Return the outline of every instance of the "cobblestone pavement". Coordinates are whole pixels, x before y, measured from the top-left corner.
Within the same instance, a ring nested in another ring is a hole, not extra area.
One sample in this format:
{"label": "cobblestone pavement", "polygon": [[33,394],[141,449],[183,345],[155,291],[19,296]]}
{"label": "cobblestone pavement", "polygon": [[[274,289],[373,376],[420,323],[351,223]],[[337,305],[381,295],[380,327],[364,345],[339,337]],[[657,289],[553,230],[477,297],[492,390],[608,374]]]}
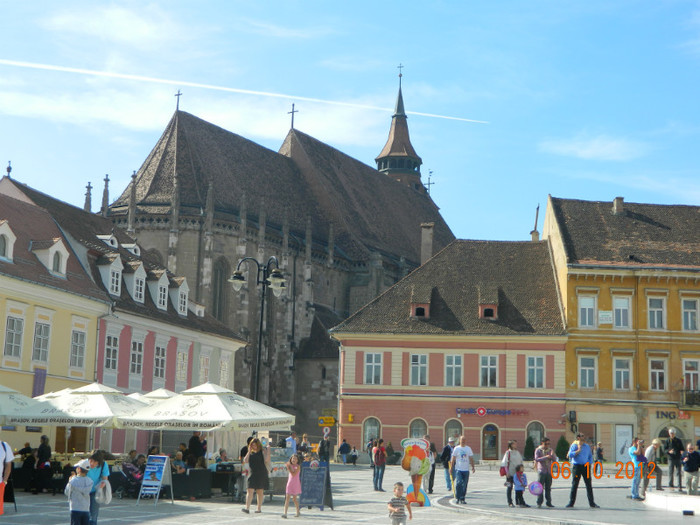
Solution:
{"label": "cobblestone pavement", "polygon": [[[452,525],[467,522],[479,525],[505,523],[590,524],[600,523],[637,525],[647,523],[670,525],[677,523],[700,523],[698,517],[683,517],[679,514],[649,509],[639,502],[633,502],[625,497],[629,492],[629,481],[607,478],[607,470],[603,478],[594,482],[595,499],[602,509],[589,509],[583,484],[580,488],[576,507],[572,510],[563,508],[568,501],[569,481],[556,479],[553,490],[554,509],[538,509],[534,504],[535,497],[526,494],[525,500],[534,507],[529,509],[509,508],[505,505],[505,489],[496,469],[490,470],[484,467],[471,476],[466,505],[456,505],[446,490],[442,469],[436,472],[433,506],[415,509],[412,524]],[[279,524],[289,522],[303,524],[390,523],[386,505],[391,496],[391,489],[395,481],[410,482],[407,474],[398,466],[387,466],[384,483],[385,493],[372,491],[371,471],[367,466],[347,467],[339,465],[332,468],[334,510],[302,509],[302,517],[281,521],[284,497],[265,498],[262,514],[244,514],[239,503],[231,503],[228,497],[219,496],[194,502],[161,500],[156,507],[151,500],[142,501],[137,505],[134,499],[114,500],[112,504],[101,509],[99,525],[124,525],[146,523],[157,525]],[[6,504],[4,516],[0,517],[0,525],[52,525],[69,523],[69,513],[66,498],[62,495],[35,495],[22,492],[17,494],[18,513],[11,504]],[[534,473],[529,471],[528,476],[534,480]]]}

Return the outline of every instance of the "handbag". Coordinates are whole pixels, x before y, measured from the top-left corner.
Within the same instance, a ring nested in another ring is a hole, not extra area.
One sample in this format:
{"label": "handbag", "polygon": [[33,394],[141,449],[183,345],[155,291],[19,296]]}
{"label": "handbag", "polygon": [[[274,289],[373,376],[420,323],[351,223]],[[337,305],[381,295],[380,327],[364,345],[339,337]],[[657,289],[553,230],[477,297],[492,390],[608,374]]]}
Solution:
{"label": "handbag", "polygon": [[501,466],[499,472],[502,477],[507,475],[507,469],[505,466]]}
{"label": "handbag", "polygon": [[112,498],[112,494],[111,485],[108,480],[104,480],[104,486],[97,489],[96,492],[95,497],[98,503],[102,504],[107,505],[111,502]]}
{"label": "handbag", "polygon": [[508,469],[510,461],[510,450],[508,450],[504,457],[502,461],[502,464],[499,470],[500,476],[507,476],[508,474]]}

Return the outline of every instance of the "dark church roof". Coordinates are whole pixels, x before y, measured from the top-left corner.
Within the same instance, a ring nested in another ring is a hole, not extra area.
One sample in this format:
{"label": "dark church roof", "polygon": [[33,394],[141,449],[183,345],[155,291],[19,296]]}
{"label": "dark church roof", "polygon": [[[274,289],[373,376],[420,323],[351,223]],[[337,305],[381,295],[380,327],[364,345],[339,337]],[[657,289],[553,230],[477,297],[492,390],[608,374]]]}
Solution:
{"label": "dark church roof", "polygon": [[[178,174],[178,192],[182,215],[206,209],[206,197],[209,181],[213,182],[215,210],[218,216],[237,220],[244,205],[249,221],[255,222],[263,206],[269,230],[281,230],[286,216],[291,231],[304,237],[307,217],[311,217],[314,240],[328,241],[330,223],[333,225],[336,256],[345,256],[353,260],[366,260],[373,250],[398,258],[402,256],[416,264],[420,261],[420,223],[435,222],[434,243],[438,250],[455,238],[430,197],[407,188],[364,164],[297,130],[290,131],[279,153],[273,151],[185,112],[176,111],[162,136],[138,172],[136,180],[137,213],[169,214],[174,200],[174,172]],[[129,185],[110,208],[114,215],[127,214],[130,191]]]}
{"label": "dark church roof", "polygon": [[[514,242],[457,240],[331,331],[336,334],[358,333],[456,335],[490,335],[499,336],[522,335],[557,336],[565,333],[551,260],[547,242]],[[493,291],[498,320],[480,319],[479,304],[483,302],[483,290]],[[423,303],[428,298],[427,318],[410,317],[412,303]]]}
{"label": "dark church roof", "polygon": [[404,110],[403,96],[400,87],[399,89],[396,106],[392,121],[388,139],[384,147],[375,160],[378,160],[387,157],[411,157],[421,161],[411,143],[407,121],[407,116]]}
{"label": "dark church roof", "polygon": [[700,269],[700,206],[642,204],[619,201],[620,213],[613,214],[613,202],[573,200],[549,197],[553,213],[560,230],[569,264],[611,264],[616,266],[649,267],[676,267],[680,269],[691,268]]}

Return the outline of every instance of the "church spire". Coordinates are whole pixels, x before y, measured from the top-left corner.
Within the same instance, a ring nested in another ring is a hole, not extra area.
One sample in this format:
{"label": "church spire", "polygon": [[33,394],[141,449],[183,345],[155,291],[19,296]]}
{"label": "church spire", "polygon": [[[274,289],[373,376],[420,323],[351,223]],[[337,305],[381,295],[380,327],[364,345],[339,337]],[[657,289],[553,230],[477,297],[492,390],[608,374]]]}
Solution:
{"label": "church spire", "polygon": [[[417,154],[411,144],[402,94],[402,73],[399,73],[399,89],[395,109],[392,120],[388,139],[384,147],[376,159],[377,169],[382,173],[422,193],[426,191],[421,181],[420,174],[420,167],[423,161]],[[398,65],[400,71],[404,66]]]}

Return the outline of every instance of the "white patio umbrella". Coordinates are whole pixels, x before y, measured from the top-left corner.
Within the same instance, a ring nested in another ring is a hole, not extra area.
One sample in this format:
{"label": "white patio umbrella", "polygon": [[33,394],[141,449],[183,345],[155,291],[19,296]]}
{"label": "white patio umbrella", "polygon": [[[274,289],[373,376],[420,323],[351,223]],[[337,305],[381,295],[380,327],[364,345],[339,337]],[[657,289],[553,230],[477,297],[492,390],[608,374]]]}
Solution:
{"label": "white patio umbrella", "polygon": [[7,387],[0,385],[0,424],[4,424],[7,417],[11,417],[21,415],[34,406],[38,404],[38,402],[31,398],[22,394],[17,391]]}
{"label": "white patio umbrella", "polygon": [[117,417],[119,424],[124,428],[178,430],[201,430],[208,431],[226,428],[242,430],[289,429],[294,423],[294,416],[252,400],[212,383],[206,383],[188,390],[150,406],[143,407],[136,414]]}
{"label": "white patio umbrella", "polygon": [[96,427],[113,427],[118,416],[130,415],[146,405],[139,401],[128,397],[118,390],[97,383],[93,383],[65,393],[62,391],[55,396],[49,395],[35,405],[19,415],[14,415],[8,418],[8,423],[15,424]]}

